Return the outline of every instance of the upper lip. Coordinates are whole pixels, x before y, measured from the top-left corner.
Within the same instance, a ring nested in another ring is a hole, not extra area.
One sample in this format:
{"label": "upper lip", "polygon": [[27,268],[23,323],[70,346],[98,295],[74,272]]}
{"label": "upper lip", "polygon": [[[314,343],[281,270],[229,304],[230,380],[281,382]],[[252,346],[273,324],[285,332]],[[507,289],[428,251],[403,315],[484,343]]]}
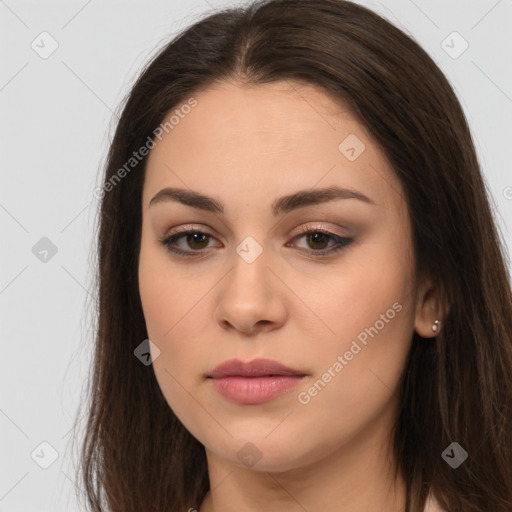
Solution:
{"label": "upper lip", "polygon": [[304,376],[305,374],[297,370],[291,369],[276,361],[261,358],[246,362],[236,359],[226,361],[216,367],[207,377],[218,378],[230,376],[255,377],[279,375],[291,375]]}

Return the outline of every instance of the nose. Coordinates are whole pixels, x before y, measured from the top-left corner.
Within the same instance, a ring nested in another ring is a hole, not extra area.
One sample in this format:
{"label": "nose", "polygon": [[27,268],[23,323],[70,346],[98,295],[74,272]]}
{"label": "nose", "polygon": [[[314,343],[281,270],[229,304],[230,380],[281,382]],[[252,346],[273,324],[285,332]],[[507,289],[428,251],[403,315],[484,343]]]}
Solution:
{"label": "nose", "polygon": [[290,293],[278,273],[270,267],[268,259],[264,251],[253,261],[246,259],[234,251],[233,260],[233,266],[219,284],[217,302],[215,313],[215,319],[223,330],[235,330],[248,335],[253,335],[261,331],[265,332],[277,329],[285,323],[288,313],[288,306],[286,292]]}

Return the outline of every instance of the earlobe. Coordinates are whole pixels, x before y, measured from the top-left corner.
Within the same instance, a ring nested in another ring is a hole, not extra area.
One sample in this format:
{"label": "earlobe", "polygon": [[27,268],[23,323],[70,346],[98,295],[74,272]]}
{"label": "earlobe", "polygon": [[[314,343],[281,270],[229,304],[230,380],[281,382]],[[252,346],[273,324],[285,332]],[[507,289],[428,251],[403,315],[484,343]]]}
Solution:
{"label": "earlobe", "polygon": [[440,332],[444,314],[440,299],[432,281],[429,279],[426,280],[418,293],[416,307],[415,330],[421,337],[426,338],[436,337]]}

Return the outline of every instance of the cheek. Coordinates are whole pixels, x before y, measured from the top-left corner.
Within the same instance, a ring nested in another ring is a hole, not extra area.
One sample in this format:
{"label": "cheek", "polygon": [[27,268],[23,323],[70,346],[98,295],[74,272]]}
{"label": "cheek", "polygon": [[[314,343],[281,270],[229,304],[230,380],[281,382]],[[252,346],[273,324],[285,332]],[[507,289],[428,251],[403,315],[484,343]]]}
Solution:
{"label": "cheek", "polygon": [[204,360],[204,349],[201,345],[201,326],[197,319],[205,317],[204,304],[200,300],[202,294],[194,284],[183,279],[177,272],[170,272],[171,266],[162,257],[158,250],[143,247],[140,254],[139,285],[141,300],[149,339],[159,348],[159,355],[153,361],[153,370],[160,388],[170,408],[179,419],[186,422],[188,430],[195,436],[201,432],[195,432],[194,425],[204,425],[208,420],[203,409],[196,404],[188,390],[193,389],[195,381],[206,368],[201,368],[199,362]]}
{"label": "cheek", "polygon": [[[140,254],[139,275],[139,288],[144,316],[149,339],[158,346],[160,353],[154,364],[156,376],[164,376],[164,372],[175,377],[184,384],[208,369],[200,367],[199,361],[206,361],[204,338],[208,323],[211,325],[211,314],[208,309],[207,292],[213,285],[210,281],[199,276],[185,276],[170,263],[164,250],[143,247]],[[165,387],[172,385],[167,377]]]}
{"label": "cheek", "polygon": [[344,269],[350,268],[350,272],[340,269],[323,294],[323,304],[319,298],[315,306],[322,319],[335,334],[327,337],[313,349],[305,347],[311,360],[316,362],[317,374],[302,389],[302,402],[315,418],[328,417],[334,421],[334,425],[357,423],[368,421],[384,407],[398,384],[403,370],[412,339],[414,319],[414,304],[411,292],[412,271],[407,251],[400,245],[387,241],[361,246],[354,261],[345,260]]}
{"label": "cheek", "polygon": [[340,265],[327,271],[319,280],[324,285],[304,287],[301,291],[301,296],[307,298],[307,304],[320,320],[318,326],[322,334],[323,346],[328,352],[349,350],[352,341],[358,339],[362,342],[373,339],[370,333],[376,334],[375,339],[387,339],[390,345],[408,338],[409,329],[412,333],[411,281],[412,275],[409,260],[405,251],[389,239],[362,245],[342,259]]}
{"label": "cheek", "polygon": [[144,315],[149,336],[153,336],[155,341],[165,342],[174,329],[180,318],[186,314],[186,306],[192,300],[194,286],[186,286],[179,274],[171,264],[164,248],[153,246],[151,242],[143,239],[139,261],[139,289]]}
{"label": "cheek", "polygon": [[[315,445],[315,453],[331,451],[334,438],[339,446],[349,442],[356,432],[380,423],[384,416],[392,423],[395,412],[396,389],[403,371],[410,346],[413,320],[412,309],[403,287],[388,288],[387,279],[381,279],[374,282],[377,288],[362,286],[347,287],[353,294],[344,294],[344,303],[337,310],[337,316],[332,316],[332,325],[338,334],[337,342],[317,345],[316,349],[305,347],[306,359],[316,362],[316,374],[297,391],[295,399],[298,407],[296,418],[302,419],[305,439],[309,430],[315,430],[316,439],[321,439],[320,446]],[[382,285],[385,292],[379,291],[378,285]]]}
{"label": "cheek", "polygon": [[[159,278],[157,273],[142,272],[140,282],[140,295],[149,339],[158,346],[161,352],[161,359],[167,359],[171,360],[168,356],[171,352],[178,358],[182,357],[193,345],[193,335],[187,328],[189,321],[187,317],[187,306],[190,302],[185,291],[176,294],[176,287],[179,283]],[[193,314],[190,310],[189,315]]]}

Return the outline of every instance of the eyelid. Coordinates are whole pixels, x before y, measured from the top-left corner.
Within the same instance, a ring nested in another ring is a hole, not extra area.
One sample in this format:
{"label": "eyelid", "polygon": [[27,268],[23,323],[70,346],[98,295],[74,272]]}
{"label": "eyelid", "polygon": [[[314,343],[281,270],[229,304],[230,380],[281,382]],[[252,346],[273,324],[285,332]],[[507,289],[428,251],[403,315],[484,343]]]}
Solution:
{"label": "eyelid", "polygon": [[[168,238],[171,236],[181,233],[196,232],[209,235],[214,238],[217,238],[211,231],[209,227],[205,226],[204,229],[201,224],[188,224],[177,227],[178,228],[167,231],[163,238]],[[299,228],[298,232],[291,236],[294,238],[298,235],[317,230],[323,232],[329,235],[334,235],[343,238],[349,238],[352,236],[333,232],[331,228],[326,227],[322,224],[313,222],[309,224],[303,225]]]}
{"label": "eyelid", "polygon": [[175,229],[169,230],[163,237],[163,239],[167,239],[173,236],[180,234],[186,234],[191,232],[205,234],[213,238],[217,239],[217,237],[211,233],[211,229],[207,227],[203,228],[202,225],[194,224],[189,224],[187,225],[182,225]]}
{"label": "eyelid", "polygon": [[349,238],[349,235],[345,235],[338,233],[333,232],[332,228],[325,227],[324,225],[317,223],[313,223],[313,225],[309,224],[301,226],[298,234],[301,234],[317,230],[324,233],[337,236],[341,238]]}

